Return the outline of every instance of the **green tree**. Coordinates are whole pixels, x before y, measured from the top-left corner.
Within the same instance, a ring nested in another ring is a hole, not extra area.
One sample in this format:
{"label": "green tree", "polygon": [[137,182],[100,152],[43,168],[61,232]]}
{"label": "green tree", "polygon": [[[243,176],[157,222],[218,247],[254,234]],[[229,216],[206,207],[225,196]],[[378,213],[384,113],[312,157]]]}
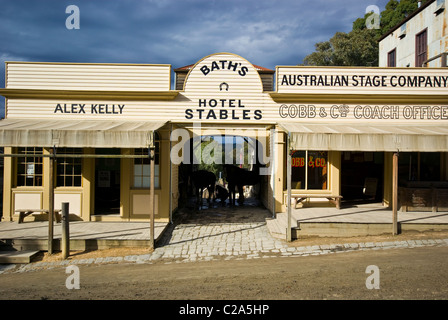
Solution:
{"label": "green tree", "polygon": [[368,29],[366,26],[366,20],[372,13],[367,13],[364,17],[356,19],[353,23],[352,29],[349,33],[337,32],[329,41],[321,42],[315,44],[315,51],[304,58],[303,65],[326,66],[378,66],[378,41],[381,36],[386,33],[413,12],[418,9],[418,0],[390,0],[387,4],[385,8],[380,14],[380,29]]}
{"label": "green tree", "polygon": [[[386,33],[409,15],[418,9],[418,0],[403,0],[399,1],[395,0],[390,0],[386,6],[384,11],[382,11],[381,16],[381,35]],[[429,0],[426,0],[421,2],[424,3]]]}
{"label": "green tree", "polygon": [[327,66],[378,66],[378,45],[376,39],[376,33],[374,30],[365,29],[361,30],[354,30],[348,33],[338,32],[328,41],[315,44],[316,51],[305,57],[304,62],[305,65]]}

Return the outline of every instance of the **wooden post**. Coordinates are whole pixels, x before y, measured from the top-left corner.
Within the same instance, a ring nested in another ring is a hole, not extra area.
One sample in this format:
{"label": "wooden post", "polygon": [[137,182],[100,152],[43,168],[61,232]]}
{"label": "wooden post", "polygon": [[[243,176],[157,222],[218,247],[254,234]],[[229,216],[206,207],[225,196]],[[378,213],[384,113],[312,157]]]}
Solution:
{"label": "wooden post", "polygon": [[70,246],[69,227],[69,203],[65,202],[63,203],[62,204],[62,252],[63,259],[64,259],[68,258],[70,250]]}
{"label": "wooden post", "polygon": [[53,237],[54,225],[53,227],[54,221],[54,166],[54,162],[55,148],[51,148],[50,150],[49,167],[49,201],[48,224],[48,254],[53,254]]}
{"label": "wooden post", "polygon": [[399,156],[398,152],[394,152],[393,155],[393,167],[392,174],[393,172],[392,183],[392,198],[393,220],[393,227],[392,234],[397,236],[398,232],[397,212],[398,210],[398,156]]}
{"label": "wooden post", "polygon": [[151,248],[155,250],[155,239],[154,235],[155,229],[154,225],[155,211],[155,199],[154,195],[155,183],[155,149],[154,142],[152,142],[149,148],[150,152],[149,156],[150,158],[150,240]]}
{"label": "wooden post", "polygon": [[290,140],[290,136],[288,133],[287,148],[287,222],[286,239],[288,242],[292,241],[291,222],[291,170],[291,159]]}

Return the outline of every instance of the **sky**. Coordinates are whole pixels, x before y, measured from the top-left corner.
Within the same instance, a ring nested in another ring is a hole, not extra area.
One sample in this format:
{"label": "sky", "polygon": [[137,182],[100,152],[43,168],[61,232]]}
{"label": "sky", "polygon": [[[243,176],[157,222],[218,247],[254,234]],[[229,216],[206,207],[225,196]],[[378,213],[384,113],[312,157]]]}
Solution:
{"label": "sky", "polygon": [[[382,11],[389,0],[316,0],[312,1],[292,0],[0,0],[0,88],[5,88],[5,61],[72,62],[105,63],[138,63],[171,64],[173,69],[195,63],[204,57],[214,53],[225,52],[237,54],[254,64],[273,69],[278,65],[296,65],[303,62],[304,57],[313,52],[316,43],[328,40],[337,32],[350,32],[354,20],[365,15],[367,6],[375,5]],[[79,29],[67,29],[66,21],[73,25],[73,11],[65,12],[70,4],[79,7]],[[0,96],[0,117],[4,116],[4,98]]]}

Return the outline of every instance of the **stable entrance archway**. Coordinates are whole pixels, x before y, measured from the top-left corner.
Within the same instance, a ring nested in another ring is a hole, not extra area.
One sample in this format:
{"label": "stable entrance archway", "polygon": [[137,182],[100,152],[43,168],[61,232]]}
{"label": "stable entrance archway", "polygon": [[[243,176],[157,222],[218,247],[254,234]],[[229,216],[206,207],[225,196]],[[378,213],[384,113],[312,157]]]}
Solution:
{"label": "stable entrance archway", "polygon": [[[179,207],[204,210],[214,208],[235,210],[244,207],[264,206],[268,203],[269,186],[270,161],[269,156],[269,138],[270,132],[264,128],[240,128],[231,134],[225,129],[209,128],[193,134],[193,129],[186,126],[181,129],[188,131],[192,137],[180,142],[175,142],[170,155],[175,158],[180,155],[179,164],[174,166],[174,172],[178,172],[177,186],[172,186],[179,191]],[[209,188],[204,190],[202,194],[200,189],[195,184],[195,175],[201,174],[205,175],[205,171],[213,175],[215,184],[214,201],[208,202]],[[231,201],[232,180],[231,176],[233,171],[238,171],[237,178],[244,183],[239,188],[235,185],[235,202]]]}

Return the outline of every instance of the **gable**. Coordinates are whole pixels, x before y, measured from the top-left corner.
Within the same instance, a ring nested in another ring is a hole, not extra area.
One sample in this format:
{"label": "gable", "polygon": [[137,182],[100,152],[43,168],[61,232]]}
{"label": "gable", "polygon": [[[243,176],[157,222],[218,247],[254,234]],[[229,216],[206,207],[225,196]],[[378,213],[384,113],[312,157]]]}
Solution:
{"label": "gable", "polygon": [[250,93],[263,93],[263,85],[259,73],[252,64],[238,55],[227,53],[218,53],[206,57],[201,60],[192,68],[187,76],[184,86],[184,93],[203,92],[216,92],[237,94]]}

